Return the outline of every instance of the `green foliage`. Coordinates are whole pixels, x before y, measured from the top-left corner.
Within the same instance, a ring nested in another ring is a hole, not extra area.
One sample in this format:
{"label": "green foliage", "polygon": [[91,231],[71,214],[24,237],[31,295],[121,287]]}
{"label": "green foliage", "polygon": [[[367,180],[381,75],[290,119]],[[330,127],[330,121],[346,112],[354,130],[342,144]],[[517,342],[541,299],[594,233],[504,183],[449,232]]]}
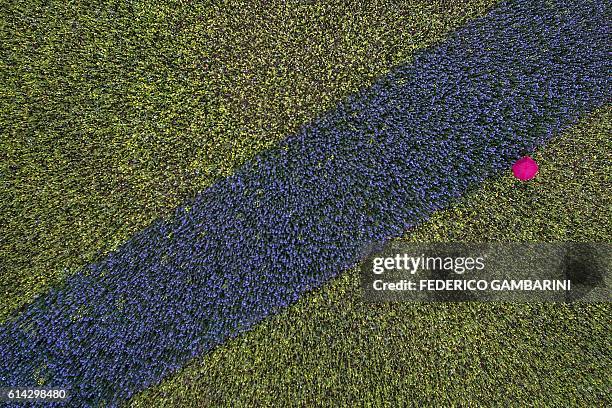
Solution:
{"label": "green foliage", "polygon": [[[604,406],[611,386],[609,357],[611,324],[609,304],[411,303],[367,304],[362,301],[358,269],[352,269],[304,298],[281,314],[268,319],[254,329],[199,358],[173,376],[135,397],[128,405],[136,407],[175,406],[401,406],[409,401],[411,406]],[[610,167],[612,108],[608,107],[588,118],[535,154],[541,170],[534,181],[520,182],[509,173],[485,184],[448,210],[439,212],[427,222],[408,232],[403,240],[412,242],[485,241],[610,241],[610,223],[612,219],[612,195],[607,189],[612,173]]]}
{"label": "green foliage", "polygon": [[444,2],[415,1],[354,3],[341,1],[305,2],[224,1],[219,3],[176,1],[27,1],[8,1],[0,12],[0,35],[2,42],[0,65],[0,129],[0,174],[2,186],[0,201],[0,321],[75,270],[121,244],[131,236],[234,169],[256,153],[271,146],[334,105],[345,96],[365,86],[396,64],[408,62],[415,50],[434,44],[471,18],[484,14],[496,0]]}
{"label": "green foliage", "polygon": [[[0,12],[0,241],[0,321],[52,286],[59,285],[68,274],[106,252],[252,157],[387,71],[393,65],[407,62],[415,51],[439,41],[469,19],[485,13],[495,0],[461,1],[350,2],[340,1],[306,2],[199,2],[194,1],[6,1]],[[359,398],[376,406],[399,406],[393,401],[412,400],[415,405],[474,405],[504,401],[504,405],[599,406],[609,399],[610,310],[608,305],[412,304],[369,305],[361,303],[357,270],[350,270],[279,315],[199,359],[157,387],[148,390],[130,402],[135,406],[210,405],[214,406],[331,405],[356,403]],[[583,241],[610,240],[610,109],[604,109],[536,154],[542,172],[533,182],[521,183],[507,175],[492,181],[406,235],[408,241],[576,240]]]}

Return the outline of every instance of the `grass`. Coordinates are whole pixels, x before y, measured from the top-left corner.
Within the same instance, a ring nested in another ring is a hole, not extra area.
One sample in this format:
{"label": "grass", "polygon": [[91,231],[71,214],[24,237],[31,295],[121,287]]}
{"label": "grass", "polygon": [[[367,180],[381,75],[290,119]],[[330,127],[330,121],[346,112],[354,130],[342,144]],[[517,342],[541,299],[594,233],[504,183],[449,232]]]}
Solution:
{"label": "grass", "polygon": [[[375,305],[362,302],[358,271],[356,267],[302,299],[292,307],[210,353],[199,358],[158,386],[149,388],[129,402],[132,407],[167,406],[400,406],[408,401],[415,406],[606,406],[612,401],[609,392],[611,386],[609,352],[612,345],[609,303],[587,304],[438,303],[434,304],[391,303]],[[612,108],[606,107],[554,140],[534,156],[540,165],[540,172],[534,181],[522,183],[507,174],[482,186],[451,208],[437,213],[427,222],[408,232],[402,240],[412,242],[483,241],[548,241],[609,242],[612,216],[612,196],[606,188],[610,183],[610,166]]]}
{"label": "grass", "polygon": [[271,146],[334,105],[345,96],[362,88],[394,66],[409,61],[414,52],[442,40],[448,33],[494,6],[495,0],[445,2],[409,1],[391,3],[378,1],[350,5],[340,1],[308,2],[250,2],[226,1],[213,6],[190,2],[94,1],[45,2],[30,0],[23,2],[11,1],[3,8],[1,22],[0,96],[5,100],[0,109],[0,178],[2,185],[0,204],[0,293],[6,301],[0,302],[0,322],[79,268],[117,247],[135,233],[234,169],[250,157]]}
{"label": "grass", "polygon": [[[494,6],[495,0],[370,2],[366,5],[335,1],[313,2],[225,2],[213,7],[184,2],[39,1],[7,2],[0,12],[0,98],[0,185],[0,322],[72,272],[112,249],[255,154],[271,146],[397,64],[408,62],[415,51],[441,41],[448,33]],[[610,305],[495,304],[369,305],[361,303],[357,270],[350,270],[279,315],[199,359],[157,387],[152,387],[129,402],[132,406],[200,405],[308,405],[364,403],[391,407],[409,399],[416,405],[482,405],[610,406]],[[506,175],[469,194],[462,203],[436,215],[404,237],[413,241],[553,241],[557,240],[610,241],[610,190],[610,107],[585,120],[536,154],[542,171],[534,182],[520,183]]]}

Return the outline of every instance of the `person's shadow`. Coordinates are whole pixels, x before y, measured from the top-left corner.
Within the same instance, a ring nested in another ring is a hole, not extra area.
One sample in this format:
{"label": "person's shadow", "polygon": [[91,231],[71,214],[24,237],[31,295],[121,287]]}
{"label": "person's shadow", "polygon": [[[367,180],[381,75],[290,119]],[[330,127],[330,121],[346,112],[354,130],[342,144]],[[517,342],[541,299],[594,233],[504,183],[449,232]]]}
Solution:
{"label": "person's shadow", "polygon": [[600,259],[595,248],[590,244],[576,243],[568,244],[561,266],[564,278],[571,281],[571,289],[565,292],[565,302],[573,302],[583,298],[596,287],[605,287],[605,266]]}

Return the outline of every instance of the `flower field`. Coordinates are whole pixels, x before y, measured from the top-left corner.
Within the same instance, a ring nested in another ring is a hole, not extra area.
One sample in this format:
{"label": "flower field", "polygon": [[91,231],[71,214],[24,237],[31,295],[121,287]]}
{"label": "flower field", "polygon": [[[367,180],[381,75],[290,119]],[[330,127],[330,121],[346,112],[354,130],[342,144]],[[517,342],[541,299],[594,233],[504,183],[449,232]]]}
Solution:
{"label": "flower field", "polygon": [[[0,294],[0,386],[65,386],[73,406],[394,406],[515,405],[522,403],[595,407],[609,399],[609,304],[365,304],[360,300],[357,266],[369,245],[395,239],[417,242],[472,241],[609,241],[612,198],[610,191],[610,113],[609,4],[595,0],[376,2],[348,7],[345,2],[227,3],[223,7],[181,2],[166,4],[97,2],[10,4],[14,17],[3,24],[3,93],[10,102],[2,106],[2,223]],[[511,163],[528,153],[538,160],[539,174],[525,183],[511,178]]]}

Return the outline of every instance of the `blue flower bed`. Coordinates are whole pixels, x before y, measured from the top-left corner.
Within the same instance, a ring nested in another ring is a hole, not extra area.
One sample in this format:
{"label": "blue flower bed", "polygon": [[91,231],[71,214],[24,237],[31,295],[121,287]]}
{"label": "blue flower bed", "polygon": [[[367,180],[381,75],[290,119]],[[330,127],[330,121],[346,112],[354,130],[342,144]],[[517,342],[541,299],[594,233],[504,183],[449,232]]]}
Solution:
{"label": "blue flower bed", "polygon": [[367,247],[400,234],[463,194],[467,189],[504,170],[523,153],[531,151],[585,114],[610,100],[609,73],[612,67],[608,53],[609,9],[602,1],[524,1],[507,1],[484,18],[476,20],[439,46],[418,55],[413,63],[396,69],[370,88],[342,103],[335,109],[205,191],[192,202],[176,210],[174,218],[157,222],[102,260],[83,269],[0,327],[0,384],[20,386],[35,385],[39,379],[52,386],[69,386],[75,405],[99,402],[114,405],[178,369],[193,357],[207,351],[296,301],[303,292],[311,290],[358,262]]}

